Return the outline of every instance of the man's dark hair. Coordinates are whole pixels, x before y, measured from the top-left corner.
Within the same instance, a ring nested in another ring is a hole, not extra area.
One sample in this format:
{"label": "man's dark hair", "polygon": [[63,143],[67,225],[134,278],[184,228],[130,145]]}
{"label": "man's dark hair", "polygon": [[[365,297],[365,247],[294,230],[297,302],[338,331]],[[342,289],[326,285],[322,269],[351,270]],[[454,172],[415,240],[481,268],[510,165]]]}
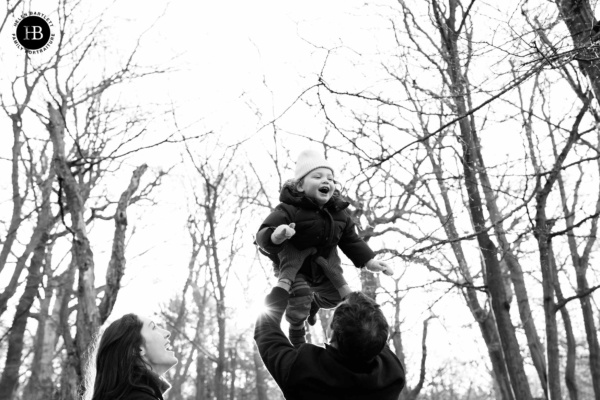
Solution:
{"label": "man's dark hair", "polygon": [[389,327],[386,319],[381,310],[379,305],[372,299],[360,292],[352,292],[335,310],[331,324],[335,342],[339,351],[346,356],[357,360],[368,361],[374,358],[383,350],[388,338]]}

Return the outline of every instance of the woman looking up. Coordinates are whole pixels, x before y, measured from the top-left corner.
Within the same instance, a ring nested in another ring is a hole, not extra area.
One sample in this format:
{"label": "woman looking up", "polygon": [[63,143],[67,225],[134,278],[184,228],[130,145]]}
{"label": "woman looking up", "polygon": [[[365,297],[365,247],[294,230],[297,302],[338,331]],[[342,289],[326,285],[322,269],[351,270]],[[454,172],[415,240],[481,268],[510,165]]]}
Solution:
{"label": "woman looking up", "polygon": [[160,327],[153,321],[146,317],[133,314],[126,314],[109,325],[103,333],[98,345],[95,366],[96,374],[91,400],[163,400],[163,394],[171,387],[162,377],[170,368],[176,365],[178,361],[174,354],[169,339],[171,333]]}

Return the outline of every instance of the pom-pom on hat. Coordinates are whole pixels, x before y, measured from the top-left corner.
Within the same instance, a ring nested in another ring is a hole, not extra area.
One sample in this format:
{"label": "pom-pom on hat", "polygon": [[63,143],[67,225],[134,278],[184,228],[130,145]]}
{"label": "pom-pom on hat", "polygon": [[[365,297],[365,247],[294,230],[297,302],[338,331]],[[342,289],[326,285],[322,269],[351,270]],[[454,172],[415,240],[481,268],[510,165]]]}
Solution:
{"label": "pom-pom on hat", "polygon": [[314,170],[320,168],[325,168],[330,169],[334,174],[335,172],[331,164],[317,151],[308,149],[303,151],[299,154],[296,166],[295,174],[294,178],[298,181]]}

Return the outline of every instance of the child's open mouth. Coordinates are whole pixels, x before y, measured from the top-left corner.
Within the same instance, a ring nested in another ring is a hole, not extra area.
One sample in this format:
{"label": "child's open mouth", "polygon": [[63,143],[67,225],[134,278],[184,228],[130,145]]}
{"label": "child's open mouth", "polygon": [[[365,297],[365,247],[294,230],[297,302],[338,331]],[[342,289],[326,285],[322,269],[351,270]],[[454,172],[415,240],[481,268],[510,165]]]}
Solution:
{"label": "child's open mouth", "polygon": [[324,194],[327,194],[330,190],[330,188],[326,186],[322,187],[321,187],[317,190],[320,192]]}

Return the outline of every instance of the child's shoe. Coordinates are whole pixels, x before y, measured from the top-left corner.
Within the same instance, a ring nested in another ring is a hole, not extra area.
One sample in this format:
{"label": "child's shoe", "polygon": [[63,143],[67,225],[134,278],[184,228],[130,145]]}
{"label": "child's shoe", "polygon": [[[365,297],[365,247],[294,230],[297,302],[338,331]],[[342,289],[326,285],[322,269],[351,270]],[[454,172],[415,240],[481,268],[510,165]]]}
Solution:
{"label": "child's shoe", "polygon": [[308,318],[307,321],[309,325],[313,326],[316,324],[318,311],[320,310],[320,308],[316,303],[314,300],[312,300]]}

